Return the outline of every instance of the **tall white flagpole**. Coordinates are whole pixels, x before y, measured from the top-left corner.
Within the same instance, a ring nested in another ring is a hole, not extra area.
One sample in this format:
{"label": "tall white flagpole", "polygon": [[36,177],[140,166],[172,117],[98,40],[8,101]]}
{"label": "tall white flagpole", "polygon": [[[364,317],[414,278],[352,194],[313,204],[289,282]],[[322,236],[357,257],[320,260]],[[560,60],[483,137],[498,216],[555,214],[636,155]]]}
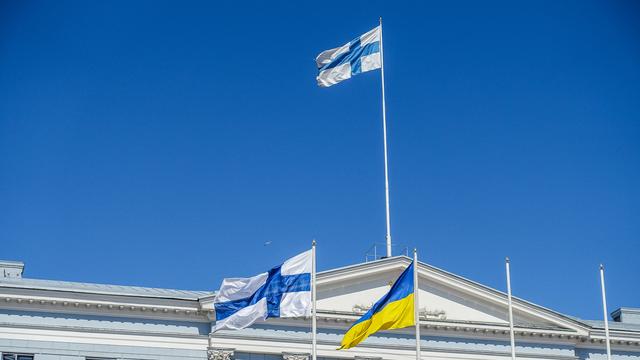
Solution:
{"label": "tall white flagpole", "polygon": [[605,284],[604,275],[604,266],[600,263],[600,271],[601,287],[602,295],[603,313],[605,328],[606,345],[607,359],[611,360],[610,337],[609,335],[608,316],[606,298]]}
{"label": "tall white flagpole", "polygon": [[317,339],[316,304],[316,241],[315,238],[312,242],[312,280],[311,278],[312,284],[311,294],[312,296],[312,360],[316,360],[317,354]]}
{"label": "tall white flagpole", "polygon": [[382,17],[379,18],[380,26],[380,47],[381,69],[382,99],[383,130],[384,146],[384,159],[385,181],[386,218],[386,248],[387,258],[392,256],[390,215],[389,194],[388,158],[387,139],[386,109],[385,96],[385,87],[384,64],[383,39],[382,32]]}
{"label": "tall white flagpole", "polygon": [[415,324],[416,344],[416,360],[421,360],[420,333],[420,329],[419,306],[419,294],[418,271],[418,264],[417,251],[414,247],[414,256],[413,263],[414,269],[413,273],[414,287],[414,320]]}
{"label": "tall white flagpole", "polygon": [[511,356],[512,360],[516,360],[515,347],[514,326],[512,306],[511,282],[510,277],[510,261],[508,257],[505,259],[506,269],[507,286],[508,300],[508,313],[509,317],[510,337]]}

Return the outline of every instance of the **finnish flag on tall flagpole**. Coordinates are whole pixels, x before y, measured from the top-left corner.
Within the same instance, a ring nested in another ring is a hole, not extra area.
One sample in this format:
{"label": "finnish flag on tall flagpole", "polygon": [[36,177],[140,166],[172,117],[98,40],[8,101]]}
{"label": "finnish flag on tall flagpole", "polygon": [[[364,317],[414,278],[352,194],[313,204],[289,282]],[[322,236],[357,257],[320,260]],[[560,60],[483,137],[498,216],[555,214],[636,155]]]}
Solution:
{"label": "finnish flag on tall flagpole", "polygon": [[246,328],[259,320],[265,320],[269,318],[278,318],[310,316],[312,307],[311,290],[312,251],[309,250],[285,261],[282,265],[273,268],[269,271],[250,278],[228,278],[224,279],[214,301],[216,320],[212,332],[224,329],[230,329],[234,330]]}
{"label": "finnish flag on tall flagpole", "polygon": [[350,78],[354,75],[365,72],[381,68],[381,27],[379,26],[344,45],[340,47],[324,51],[316,57],[316,61],[319,72],[317,79],[319,87],[328,87]]}

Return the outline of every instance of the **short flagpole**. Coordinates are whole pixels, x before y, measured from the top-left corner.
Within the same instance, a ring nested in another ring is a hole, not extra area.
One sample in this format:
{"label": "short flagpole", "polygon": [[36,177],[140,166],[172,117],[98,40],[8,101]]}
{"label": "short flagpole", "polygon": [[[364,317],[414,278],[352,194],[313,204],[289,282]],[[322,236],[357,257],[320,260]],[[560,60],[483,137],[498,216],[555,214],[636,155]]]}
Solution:
{"label": "short flagpole", "polygon": [[512,304],[511,286],[510,271],[510,261],[508,257],[505,259],[506,269],[507,288],[508,300],[508,313],[509,317],[510,337],[511,356],[512,360],[516,360],[515,347],[514,326]]}
{"label": "short flagpole", "polygon": [[311,288],[312,296],[312,360],[316,360],[317,354],[317,339],[316,304],[316,241],[315,238],[312,242],[312,290]]}
{"label": "short flagpole", "polygon": [[604,277],[604,266],[600,263],[600,269],[601,289],[602,295],[603,313],[605,329],[606,344],[607,360],[611,360],[610,337],[609,333],[608,318],[607,306],[606,299],[605,282]]}
{"label": "short flagpole", "polygon": [[414,320],[415,324],[416,344],[416,360],[421,360],[420,328],[419,307],[419,294],[418,271],[418,262],[417,251],[414,247],[414,254],[413,265],[414,267],[413,271],[414,289]]}
{"label": "short flagpole", "polygon": [[384,60],[382,29],[382,17],[379,18],[380,28],[380,48],[381,70],[382,98],[383,133],[384,143],[384,160],[385,182],[386,217],[386,248],[387,258],[392,256],[390,221],[389,186],[388,165],[387,133],[386,113],[385,92]]}

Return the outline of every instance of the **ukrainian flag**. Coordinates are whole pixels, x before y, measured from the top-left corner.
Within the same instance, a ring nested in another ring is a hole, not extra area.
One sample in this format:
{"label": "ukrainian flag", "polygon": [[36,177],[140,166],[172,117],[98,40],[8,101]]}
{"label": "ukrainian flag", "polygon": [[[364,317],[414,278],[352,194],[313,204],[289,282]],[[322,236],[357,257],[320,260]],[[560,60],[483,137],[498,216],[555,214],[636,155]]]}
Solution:
{"label": "ukrainian flag", "polygon": [[414,287],[413,274],[415,265],[413,261],[410,266],[405,270],[395,282],[388,293],[374,304],[370,310],[352,325],[345,335],[338,350],[351,348],[363,341],[369,336],[377,331],[402,328],[415,325],[414,314]]}

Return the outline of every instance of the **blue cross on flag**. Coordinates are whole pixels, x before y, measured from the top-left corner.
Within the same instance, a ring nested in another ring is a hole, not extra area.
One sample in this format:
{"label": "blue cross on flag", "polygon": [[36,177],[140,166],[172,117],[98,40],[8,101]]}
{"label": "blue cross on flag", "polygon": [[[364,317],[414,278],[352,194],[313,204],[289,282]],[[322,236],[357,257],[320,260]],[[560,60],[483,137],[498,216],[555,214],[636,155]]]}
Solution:
{"label": "blue cross on flag", "polygon": [[211,332],[223,329],[230,329],[235,330],[245,328],[259,320],[265,320],[272,317],[277,318],[311,316],[311,282],[312,252],[309,250],[290,259],[266,272],[250,278],[230,278],[224,279],[214,301],[214,305],[216,316],[216,322]]}
{"label": "blue cross on flag", "polygon": [[354,75],[365,72],[381,68],[381,26],[379,26],[348,43],[340,47],[324,51],[317,56],[316,61],[319,72],[317,78],[318,85],[321,87],[328,87],[350,78]]}

